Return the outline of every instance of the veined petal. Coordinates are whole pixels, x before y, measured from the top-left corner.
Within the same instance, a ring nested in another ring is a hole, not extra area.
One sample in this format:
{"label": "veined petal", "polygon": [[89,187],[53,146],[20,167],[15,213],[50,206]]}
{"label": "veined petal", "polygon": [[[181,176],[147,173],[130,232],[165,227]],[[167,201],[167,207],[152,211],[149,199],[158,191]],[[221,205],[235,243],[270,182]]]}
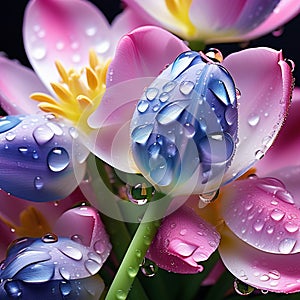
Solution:
{"label": "veined petal", "polygon": [[39,111],[36,102],[32,101],[29,97],[32,93],[36,91],[47,92],[47,90],[40,80],[33,71],[28,68],[23,66],[15,61],[10,60],[5,57],[0,55],[0,104],[3,109],[9,114],[28,114],[35,113]]}
{"label": "veined petal", "polygon": [[222,232],[222,237],[219,249],[221,257],[225,265],[230,272],[239,279],[249,285],[259,289],[282,293],[290,293],[300,291],[299,273],[300,265],[299,253],[291,255],[275,254],[264,252],[249,245],[234,235],[230,230],[225,228]]}
{"label": "veined petal", "polygon": [[54,64],[57,60],[62,61],[66,69],[74,68],[79,69],[84,66],[88,65],[89,50],[92,48],[101,56],[110,57],[111,53],[110,36],[109,24],[105,17],[98,9],[88,1],[76,0],[72,1],[60,0],[35,0],[30,2],[26,9],[24,17],[24,26],[23,31],[25,48],[29,59],[33,67],[46,86],[50,88],[50,82],[55,82],[59,81],[59,75]]}
{"label": "veined petal", "polygon": [[[299,123],[300,113],[300,88],[296,88],[293,92],[293,97],[291,106],[288,112],[287,118],[282,127],[277,137],[272,145],[268,151],[266,156],[255,165],[255,167],[257,170],[257,174],[261,176],[265,176],[275,172],[277,170],[291,166],[300,165],[299,148],[300,150],[300,132],[296,129]],[[276,164],[273,162],[276,161]]]}
{"label": "veined petal", "polygon": [[279,131],[285,119],[288,107],[289,108],[292,89],[292,73],[288,63],[284,61],[282,53],[268,48],[256,48],[241,51],[226,57],[223,64],[228,70],[234,79],[235,83],[241,94],[238,109],[239,129],[238,136],[239,142],[237,146],[236,152],[231,164],[225,175],[225,181],[228,181],[241,175],[263,156],[273,142]]}
{"label": "veined petal", "polygon": [[294,203],[294,198],[286,188],[282,182],[277,179],[269,177],[265,178],[254,178],[243,180],[238,180],[228,186],[224,187],[222,195],[222,214],[226,224],[234,234],[247,243],[252,246],[263,251],[278,254],[287,254],[300,252],[300,231],[300,216],[299,209]]}
{"label": "veined petal", "polygon": [[21,116],[8,116],[0,119],[0,133],[1,140],[0,145],[1,149],[0,156],[0,176],[1,188],[7,192],[21,198],[39,202],[58,200],[64,198],[73,192],[84,176],[86,155],[82,155],[88,152],[78,139],[73,138],[72,133],[72,128],[56,119],[52,116],[40,114],[39,115]]}
{"label": "veined petal", "polygon": [[147,253],[146,257],[154,261],[159,267],[171,272],[187,274],[191,274],[200,272],[204,269],[199,263],[208,259],[211,254],[215,251],[219,243],[220,237],[217,231],[208,223],[207,223],[196,215],[192,209],[183,206],[164,219]]}

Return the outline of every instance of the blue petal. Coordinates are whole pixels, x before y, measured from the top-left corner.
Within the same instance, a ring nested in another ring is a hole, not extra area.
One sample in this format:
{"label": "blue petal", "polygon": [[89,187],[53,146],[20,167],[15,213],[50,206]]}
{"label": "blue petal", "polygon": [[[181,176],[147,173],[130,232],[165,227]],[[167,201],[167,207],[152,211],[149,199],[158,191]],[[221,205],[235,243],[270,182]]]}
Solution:
{"label": "blue petal", "polygon": [[237,109],[236,90],[234,82],[228,71],[218,63],[214,63],[204,59],[198,52],[188,51],[178,56],[174,63],[162,72],[147,89],[137,105],[131,124],[131,140],[133,157],[142,174],[153,184],[161,188],[167,187],[172,188],[176,185],[188,181],[198,169],[199,184],[198,190],[209,182],[216,182],[216,178],[222,176],[229,165],[234,153],[237,140]]}
{"label": "blue petal", "polygon": [[88,153],[84,146],[80,143],[78,138],[74,138],[73,129],[54,118],[43,114],[38,115],[22,116],[8,116],[0,119],[0,187],[7,192],[24,199],[41,202],[57,200],[68,196],[76,187],[83,176],[85,168],[84,157],[78,157],[78,152]]}

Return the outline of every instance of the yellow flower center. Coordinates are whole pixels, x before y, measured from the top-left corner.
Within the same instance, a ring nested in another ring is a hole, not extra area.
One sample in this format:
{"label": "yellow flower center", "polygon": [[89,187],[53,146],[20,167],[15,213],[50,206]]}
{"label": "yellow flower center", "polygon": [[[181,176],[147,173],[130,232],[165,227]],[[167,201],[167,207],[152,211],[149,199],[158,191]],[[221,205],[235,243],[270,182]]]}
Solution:
{"label": "yellow flower center", "polygon": [[38,209],[33,206],[29,206],[24,210],[20,214],[20,226],[14,224],[8,220],[0,216],[0,221],[7,225],[11,231],[15,233],[17,237],[41,237],[52,231],[47,221],[43,215]]}
{"label": "yellow flower center", "polygon": [[31,98],[39,102],[39,108],[45,112],[51,113],[58,117],[60,116],[69,120],[85,132],[89,130],[87,122],[88,117],[96,110],[101,100],[106,88],[106,75],[110,60],[104,61],[100,60],[95,51],[91,50],[89,54],[89,66],[77,72],[74,68],[67,71],[59,61],[54,62],[62,81],[58,83],[52,81],[51,85],[57,97],[57,99],[43,93],[32,93]]}
{"label": "yellow flower center", "polygon": [[196,29],[194,25],[192,23],[189,16],[190,7],[192,2],[192,0],[165,0],[166,5],[170,12],[177,20],[179,24],[183,27],[186,32],[187,37],[188,36],[192,36],[196,33]]}

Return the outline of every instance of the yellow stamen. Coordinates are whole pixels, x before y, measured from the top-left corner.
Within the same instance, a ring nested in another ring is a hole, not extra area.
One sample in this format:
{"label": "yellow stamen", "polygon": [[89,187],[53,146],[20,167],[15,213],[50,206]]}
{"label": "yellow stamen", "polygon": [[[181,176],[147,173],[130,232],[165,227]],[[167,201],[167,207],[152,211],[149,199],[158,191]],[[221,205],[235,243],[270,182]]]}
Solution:
{"label": "yellow stamen", "polygon": [[71,121],[82,130],[86,132],[90,130],[87,120],[91,113],[95,111],[101,100],[106,88],[106,77],[109,64],[111,60],[102,61],[97,55],[95,51],[91,50],[89,53],[89,66],[77,71],[73,69],[66,70],[60,62],[56,60],[55,64],[58,72],[61,78],[60,82],[52,82],[51,86],[57,96],[58,100],[56,100],[50,96],[43,93],[35,93],[31,95],[32,99],[40,102],[39,106],[43,111],[51,113],[58,117],[60,116]]}
{"label": "yellow stamen", "polygon": [[195,26],[192,23],[189,16],[189,13],[192,2],[192,0],[165,0],[166,5],[170,12],[177,20],[182,26],[185,30],[187,35],[191,36],[195,34],[196,30]]}
{"label": "yellow stamen", "polygon": [[20,214],[20,227],[14,224],[8,220],[0,216],[0,221],[7,225],[18,237],[40,237],[51,231],[51,229],[47,221],[41,212],[37,210],[37,208],[30,206],[23,210]]}

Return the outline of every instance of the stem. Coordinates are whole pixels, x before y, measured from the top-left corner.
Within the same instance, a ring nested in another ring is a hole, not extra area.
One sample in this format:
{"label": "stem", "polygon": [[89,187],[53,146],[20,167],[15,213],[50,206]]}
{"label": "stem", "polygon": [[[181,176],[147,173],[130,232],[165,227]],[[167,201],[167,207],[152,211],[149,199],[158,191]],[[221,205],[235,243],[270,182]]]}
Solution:
{"label": "stem", "polygon": [[157,215],[161,215],[162,211],[165,211],[170,201],[165,201],[160,201],[159,205],[155,205],[158,203],[152,203],[148,207],[126,253],[124,258],[114,279],[106,296],[105,300],[125,300],[127,297],[132,285],[135,278],[139,270],[139,268],[154,237],[161,222],[156,220]]}
{"label": "stem", "polygon": [[189,44],[190,49],[191,49],[195,51],[200,51],[204,50],[206,45],[205,44],[203,41],[198,41],[199,40],[195,41],[190,41]]}

